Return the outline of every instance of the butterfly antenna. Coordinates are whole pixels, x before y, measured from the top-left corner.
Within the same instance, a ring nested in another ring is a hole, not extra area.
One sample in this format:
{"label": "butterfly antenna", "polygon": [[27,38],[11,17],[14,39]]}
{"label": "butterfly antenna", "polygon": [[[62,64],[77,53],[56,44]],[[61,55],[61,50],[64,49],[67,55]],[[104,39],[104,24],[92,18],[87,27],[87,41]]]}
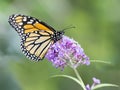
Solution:
{"label": "butterfly antenna", "polygon": [[72,26],[68,27],[62,30],[63,31],[64,31],[68,29],[75,28],[75,26]]}

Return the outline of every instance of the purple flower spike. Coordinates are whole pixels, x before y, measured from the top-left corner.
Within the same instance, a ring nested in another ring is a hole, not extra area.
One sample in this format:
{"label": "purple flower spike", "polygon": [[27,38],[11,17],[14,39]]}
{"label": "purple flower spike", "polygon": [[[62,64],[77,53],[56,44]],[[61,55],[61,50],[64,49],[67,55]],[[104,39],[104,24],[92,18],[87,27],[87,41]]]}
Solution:
{"label": "purple flower spike", "polygon": [[65,36],[63,36],[63,38],[52,45],[51,46],[48,51],[45,57],[50,61],[52,62],[54,66],[58,68],[59,66],[61,69],[65,69],[63,68],[68,65],[73,68],[77,68],[79,65],[84,64],[88,65],[90,64],[89,57],[88,58],[84,52],[83,48],[81,48],[81,47],[77,42],[72,39],[69,38]]}

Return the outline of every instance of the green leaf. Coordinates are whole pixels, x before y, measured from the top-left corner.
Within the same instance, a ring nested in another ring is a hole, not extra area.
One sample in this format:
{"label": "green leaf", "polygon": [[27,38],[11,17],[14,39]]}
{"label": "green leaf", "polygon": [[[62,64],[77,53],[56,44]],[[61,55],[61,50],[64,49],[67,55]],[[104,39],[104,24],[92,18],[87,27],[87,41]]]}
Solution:
{"label": "green leaf", "polygon": [[68,78],[74,81],[80,85],[82,88],[82,85],[80,81],[76,78],[71,76],[65,75],[55,75],[50,77],[53,77],[51,78],[57,77],[61,77]]}
{"label": "green leaf", "polygon": [[104,87],[120,87],[118,85],[106,83],[102,83],[104,84],[99,84],[93,87],[92,90],[93,90]]}

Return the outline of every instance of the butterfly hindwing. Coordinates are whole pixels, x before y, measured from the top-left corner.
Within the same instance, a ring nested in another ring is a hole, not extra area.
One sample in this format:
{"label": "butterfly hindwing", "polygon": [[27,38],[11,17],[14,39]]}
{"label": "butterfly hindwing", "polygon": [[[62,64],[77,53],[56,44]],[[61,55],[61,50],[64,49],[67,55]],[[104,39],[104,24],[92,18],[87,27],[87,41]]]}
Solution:
{"label": "butterfly hindwing", "polygon": [[48,36],[46,32],[36,31],[35,32],[29,33],[26,34],[26,35],[22,37],[21,46],[22,51],[28,58],[33,60],[38,61],[44,58],[45,55],[51,44],[53,44],[53,41],[52,41],[50,36],[49,35]]}

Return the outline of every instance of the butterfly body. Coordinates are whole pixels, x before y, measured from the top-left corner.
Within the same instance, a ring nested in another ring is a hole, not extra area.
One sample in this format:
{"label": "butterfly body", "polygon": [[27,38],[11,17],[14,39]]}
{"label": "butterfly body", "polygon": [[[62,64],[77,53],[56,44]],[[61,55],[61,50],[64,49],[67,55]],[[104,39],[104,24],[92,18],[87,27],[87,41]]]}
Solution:
{"label": "butterfly body", "polygon": [[48,25],[44,22],[37,19],[33,17],[28,16],[19,14],[14,14],[9,17],[9,22],[12,27],[15,28],[15,29],[21,38],[21,48],[23,53],[30,59],[37,61],[42,60],[47,52],[50,46],[51,45],[55,43],[56,42],[61,39],[64,33],[64,31],[56,31],[55,29]]}

